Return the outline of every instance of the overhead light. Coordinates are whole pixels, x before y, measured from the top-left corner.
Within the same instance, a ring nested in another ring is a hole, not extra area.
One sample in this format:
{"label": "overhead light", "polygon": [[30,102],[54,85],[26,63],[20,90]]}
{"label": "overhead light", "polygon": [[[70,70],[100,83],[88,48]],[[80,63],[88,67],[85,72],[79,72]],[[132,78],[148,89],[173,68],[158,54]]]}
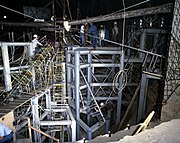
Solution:
{"label": "overhead light", "polygon": [[2,17],[5,19],[8,17],[5,15]]}
{"label": "overhead light", "polygon": [[44,19],[35,19],[34,22],[44,22]]}

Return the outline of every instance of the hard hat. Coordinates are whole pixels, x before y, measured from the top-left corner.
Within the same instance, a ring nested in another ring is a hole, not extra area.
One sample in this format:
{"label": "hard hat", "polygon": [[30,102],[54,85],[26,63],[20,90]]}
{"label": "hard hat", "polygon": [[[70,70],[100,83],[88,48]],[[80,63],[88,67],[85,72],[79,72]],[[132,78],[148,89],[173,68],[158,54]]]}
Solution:
{"label": "hard hat", "polygon": [[35,35],[34,33],[33,38],[37,38],[38,37],[36,33]]}
{"label": "hard hat", "polygon": [[117,22],[114,22],[114,25],[117,25]]}

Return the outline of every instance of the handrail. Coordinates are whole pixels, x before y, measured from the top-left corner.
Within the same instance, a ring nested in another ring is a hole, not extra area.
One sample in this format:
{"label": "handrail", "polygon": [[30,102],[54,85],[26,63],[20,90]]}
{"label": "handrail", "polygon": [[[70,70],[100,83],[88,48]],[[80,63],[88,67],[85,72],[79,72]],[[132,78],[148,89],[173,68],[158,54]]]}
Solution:
{"label": "handrail", "polygon": [[42,131],[35,128],[30,125],[28,125],[28,127],[39,133],[40,133],[49,138],[56,141],[58,143],[59,143],[59,139],[53,137]]}

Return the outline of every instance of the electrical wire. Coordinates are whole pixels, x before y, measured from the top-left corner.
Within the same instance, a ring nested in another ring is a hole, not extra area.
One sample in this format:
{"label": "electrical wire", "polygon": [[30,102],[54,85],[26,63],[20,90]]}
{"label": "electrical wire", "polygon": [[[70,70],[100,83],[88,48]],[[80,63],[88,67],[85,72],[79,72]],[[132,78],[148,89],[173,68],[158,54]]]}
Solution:
{"label": "electrical wire", "polygon": [[0,7],[2,7],[3,8],[11,11],[24,16],[27,17],[31,18],[32,19],[37,19],[33,17],[20,12],[15,10],[2,5],[0,5]]}
{"label": "electrical wire", "polygon": [[69,0],[67,0],[67,4],[70,17],[70,20],[72,20],[72,17],[70,8],[69,4]]}

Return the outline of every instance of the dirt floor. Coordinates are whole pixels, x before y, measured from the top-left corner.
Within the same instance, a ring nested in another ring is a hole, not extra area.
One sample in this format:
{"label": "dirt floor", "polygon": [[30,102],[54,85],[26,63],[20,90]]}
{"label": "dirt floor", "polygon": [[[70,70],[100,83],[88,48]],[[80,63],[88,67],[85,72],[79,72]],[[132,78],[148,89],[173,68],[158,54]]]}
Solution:
{"label": "dirt floor", "polygon": [[126,136],[118,142],[121,143],[154,143],[180,143],[180,119],[174,119],[168,122],[164,122],[159,125],[154,127],[155,128],[148,129],[142,132],[137,135],[133,136]]}
{"label": "dirt floor", "polygon": [[[149,127],[145,130],[136,135],[132,136],[132,134],[137,127],[138,126],[134,126],[129,129],[131,130],[126,130],[120,131],[116,133],[111,135],[111,137],[110,137],[107,135],[105,135],[99,136],[94,139],[90,141],[86,141],[86,142],[91,143],[180,143],[180,119],[173,119],[173,120],[166,122],[164,122],[156,126],[157,123],[150,123]],[[155,126],[152,128],[150,127]],[[81,142],[83,141],[78,141]]]}

